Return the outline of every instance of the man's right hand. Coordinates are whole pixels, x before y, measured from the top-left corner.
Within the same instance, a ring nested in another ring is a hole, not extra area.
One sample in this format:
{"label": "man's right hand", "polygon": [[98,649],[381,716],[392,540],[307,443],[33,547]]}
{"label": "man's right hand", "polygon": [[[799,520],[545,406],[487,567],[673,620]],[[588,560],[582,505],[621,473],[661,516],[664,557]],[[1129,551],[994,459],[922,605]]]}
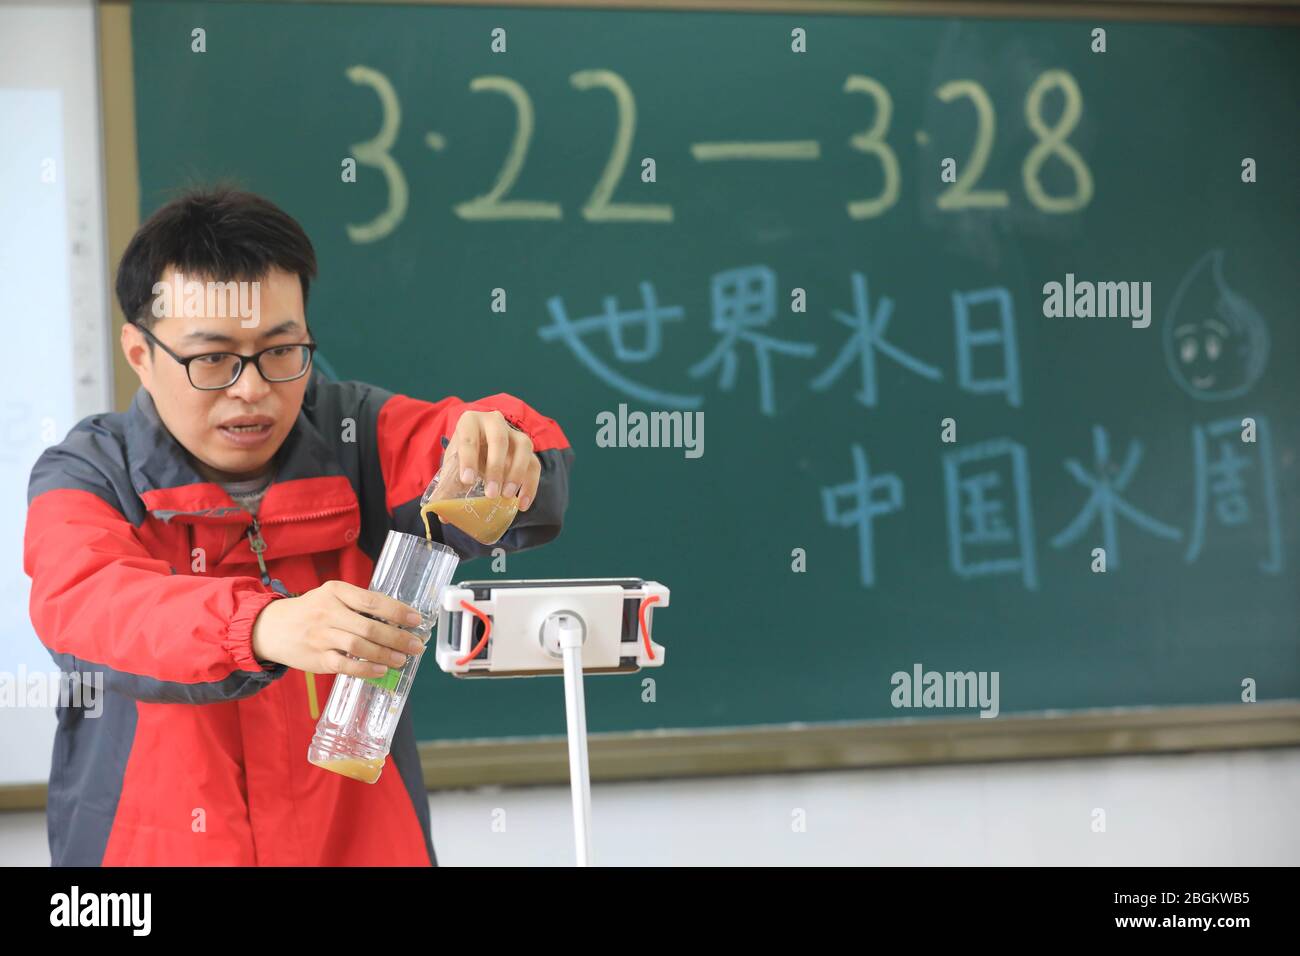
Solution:
{"label": "man's right hand", "polygon": [[396,600],[336,579],[295,598],[274,599],[256,617],[252,635],[252,651],[257,660],[270,661],[308,672],[347,674],[365,678],[384,675],[389,667],[402,667],[408,654],[418,654],[425,646],[413,635],[393,625],[415,626],[421,619],[418,611]]}

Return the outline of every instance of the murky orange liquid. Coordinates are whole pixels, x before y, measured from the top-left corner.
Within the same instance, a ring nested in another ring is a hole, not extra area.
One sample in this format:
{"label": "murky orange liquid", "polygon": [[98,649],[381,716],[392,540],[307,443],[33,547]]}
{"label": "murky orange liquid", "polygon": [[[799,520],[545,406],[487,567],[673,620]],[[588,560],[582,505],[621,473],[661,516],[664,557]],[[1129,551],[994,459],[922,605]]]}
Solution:
{"label": "murky orange liquid", "polygon": [[431,501],[422,506],[420,513],[426,529],[426,537],[432,541],[429,513],[437,514],[481,543],[493,544],[501,538],[518,512],[518,497],[501,496],[496,498],[477,497],[469,498],[453,498]]}
{"label": "murky orange liquid", "polygon": [[379,779],[385,762],[382,758],[375,760],[365,760],[358,758],[339,758],[325,761],[309,760],[312,764],[327,770],[367,783],[374,783]]}

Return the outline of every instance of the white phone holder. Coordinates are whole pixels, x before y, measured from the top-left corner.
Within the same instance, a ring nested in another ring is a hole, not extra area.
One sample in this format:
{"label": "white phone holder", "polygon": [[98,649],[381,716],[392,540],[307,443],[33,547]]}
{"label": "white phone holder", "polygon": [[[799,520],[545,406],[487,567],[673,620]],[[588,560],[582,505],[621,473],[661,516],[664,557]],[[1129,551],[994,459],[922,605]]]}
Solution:
{"label": "white phone holder", "polygon": [[590,788],[582,675],[586,674],[633,673],[644,667],[662,667],[666,649],[652,640],[653,609],[669,606],[670,590],[657,582],[635,578],[490,580],[460,582],[444,589],[438,620],[435,659],[442,670],[457,677],[522,677],[564,673],[566,710],[577,859],[579,867],[591,865]]}

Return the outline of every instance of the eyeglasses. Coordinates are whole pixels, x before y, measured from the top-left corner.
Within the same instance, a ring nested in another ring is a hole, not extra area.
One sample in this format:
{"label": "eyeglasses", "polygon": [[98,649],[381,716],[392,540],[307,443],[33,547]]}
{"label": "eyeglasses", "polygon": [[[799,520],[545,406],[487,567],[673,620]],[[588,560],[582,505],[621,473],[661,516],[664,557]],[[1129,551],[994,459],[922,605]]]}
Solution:
{"label": "eyeglasses", "polygon": [[162,350],[185,367],[191,386],[203,390],[219,390],[231,387],[238,379],[246,362],[252,362],[264,380],[270,383],[288,382],[301,377],[309,371],[312,354],[317,347],[316,343],[310,343],[274,346],[249,355],[227,352],[215,352],[186,357],[177,354],[142,325],[132,323]]}

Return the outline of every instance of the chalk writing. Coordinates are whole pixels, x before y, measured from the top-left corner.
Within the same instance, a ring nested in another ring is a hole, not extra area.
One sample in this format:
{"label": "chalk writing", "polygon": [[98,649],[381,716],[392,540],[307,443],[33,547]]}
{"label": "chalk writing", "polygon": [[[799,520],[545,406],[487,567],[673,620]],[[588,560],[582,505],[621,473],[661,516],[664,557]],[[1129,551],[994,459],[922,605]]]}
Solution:
{"label": "chalk writing", "polygon": [[944,454],[943,464],[950,567],[961,578],[1000,574],[1019,574],[1026,589],[1035,590],[1038,584],[1027,458],[1023,445],[1003,437]]}
{"label": "chalk writing", "polygon": [[866,277],[855,271],[851,276],[854,306],[852,315],[833,309],[832,316],[836,321],[853,329],[853,334],[845,343],[832,363],[809,384],[814,391],[824,391],[832,385],[855,356],[859,359],[860,373],[860,386],[854,397],[866,407],[875,407],[878,399],[875,356],[877,349],[907,369],[931,380],[940,380],[943,376],[940,370],[915,358],[884,339],[884,334],[892,316],[893,300],[887,297],[881,298],[873,315],[870,309]]}
{"label": "chalk writing", "polygon": [[1205,541],[1207,512],[1212,498],[1214,515],[1220,525],[1228,528],[1245,526],[1251,521],[1252,513],[1246,478],[1253,472],[1266,519],[1267,554],[1259,563],[1260,570],[1272,574],[1279,574],[1284,566],[1277,494],[1274,475],[1272,442],[1268,418],[1256,415],[1256,442],[1243,444],[1240,437],[1241,421],[1236,418],[1219,419],[1193,428],[1195,511],[1184,560],[1191,562],[1199,558]]}
{"label": "chalk writing", "polygon": [[711,329],[723,336],[716,347],[703,359],[689,368],[689,375],[699,378],[721,362],[720,387],[728,391],[734,387],[738,362],[736,354],[737,341],[742,340],[754,347],[760,388],[760,411],[769,417],[775,413],[770,352],[806,358],[815,354],[816,346],[810,343],[788,342],[752,331],[772,324],[776,314],[776,281],[774,272],[766,266],[752,265],[715,274],[711,281],[712,316]]}
{"label": "chalk writing", "polygon": [[1140,511],[1118,495],[1130,484],[1142,456],[1142,444],[1136,441],[1130,442],[1123,462],[1115,473],[1110,461],[1108,435],[1101,426],[1093,426],[1094,474],[1088,474],[1076,459],[1066,459],[1065,470],[1081,485],[1090,490],[1088,501],[1073,521],[1050,540],[1054,547],[1062,548],[1078,540],[1095,519],[1101,523],[1103,545],[1111,568],[1121,567],[1117,518],[1121,515],[1137,526],[1157,536],[1171,540],[1181,540],[1181,532]]}
{"label": "chalk writing", "polygon": [[[904,501],[902,481],[894,473],[872,476],[866,452],[856,443],[850,449],[853,465],[854,476],[851,481],[833,486],[820,488],[825,522],[834,527],[856,527],[858,533],[859,571],[863,587],[871,587],[875,580],[873,532],[873,522],[876,517],[893,513],[902,509]],[[852,506],[842,510],[839,506],[842,499],[849,499]],[[877,497],[877,491],[883,491],[883,497]]]}

